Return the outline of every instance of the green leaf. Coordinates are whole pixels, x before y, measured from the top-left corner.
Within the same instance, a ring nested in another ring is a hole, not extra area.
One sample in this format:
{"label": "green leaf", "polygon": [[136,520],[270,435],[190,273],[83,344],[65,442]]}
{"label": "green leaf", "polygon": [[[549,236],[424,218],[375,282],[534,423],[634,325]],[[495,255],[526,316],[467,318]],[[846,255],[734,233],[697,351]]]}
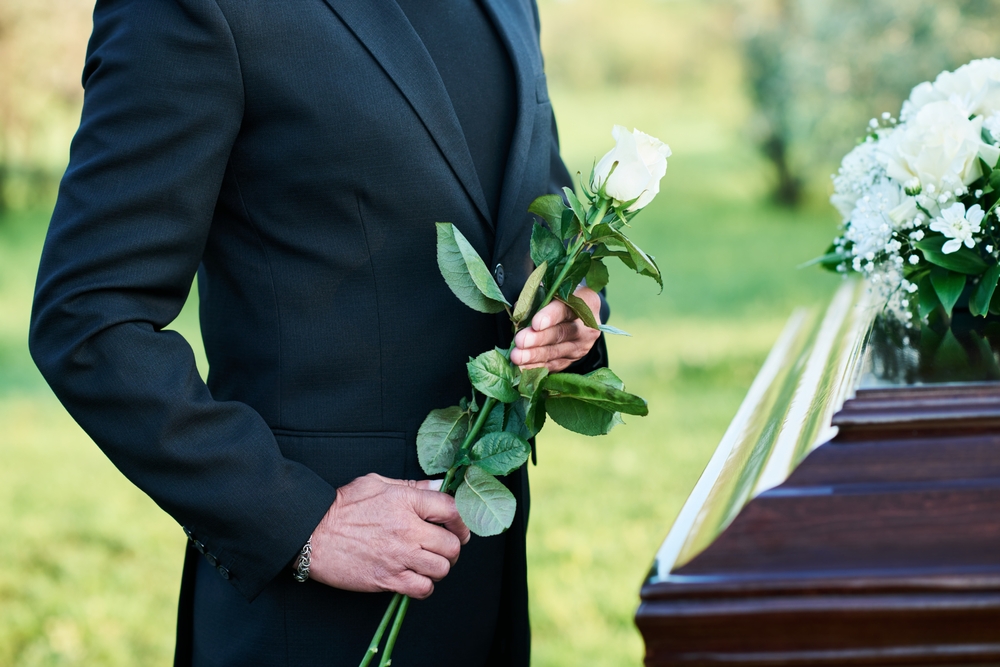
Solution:
{"label": "green leaf", "polygon": [[956,273],[939,267],[935,267],[931,270],[930,281],[945,311],[950,318],[952,310],[966,284],[966,276],[960,273]]}
{"label": "green leaf", "polygon": [[516,500],[509,490],[492,475],[475,466],[470,466],[465,473],[464,479],[455,494],[456,506],[463,520],[473,533],[482,537],[487,537],[500,534],[511,525],[516,511]]}
{"label": "green leaf", "polygon": [[836,271],[838,267],[846,260],[852,257],[851,253],[846,251],[840,251],[832,250],[821,256],[812,259],[796,267],[798,270],[819,264],[823,269]]}
{"label": "green leaf", "polygon": [[578,221],[582,224],[584,224],[586,220],[586,216],[583,206],[572,189],[568,187],[564,187],[563,190],[566,196],[566,200]]}
{"label": "green leaf", "polygon": [[[592,244],[605,243],[610,243],[624,247],[621,243],[617,230],[607,223],[600,223],[590,228],[589,233],[588,242]],[[599,256],[595,251],[595,256]]]}
{"label": "green leaf", "polygon": [[595,291],[600,291],[606,287],[609,281],[609,273],[607,268],[601,260],[592,258],[588,271],[585,277],[587,286]]}
{"label": "green leaf", "polygon": [[610,249],[608,246],[603,243],[598,243],[593,246],[592,259],[612,257],[630,261],[630,257],[627,250]]}
{"label": "green leaf", "polygon": [[586,377],[599,381],[618,390],[624,390],[624,383],[609,367],[603,367],[586,374]]}
{"label": "green leaf", "polygon": [[588,272],[592,260],[589,253],[584,253],[577,256],[570,269],[567,273],[559,287],[559,295],[565,297],[572,294],[584,279]]}
{"label": "green leaf", "polygon": [[933,264],[955,272],[972,275],[979,275],[989,266],[976,253],[969,249],[964,247],[953,253],[945,254],[940,249],[949,239],[943,236],[935,236],[925,238],[915,244],[920,249],[927,260]]}
{"label": "green leaf", "polygon": [[518,298],[514,308],[513,319],[515,325],[518,325],[532,316],[539,289],[548,266],[544,260],[529,276]]}
{"label": "green leaf", "polygon": [[450,223],[439,223],[435,224],[437,229],[437,258],[440,271],[446,282],[456,297],[472,309],[486,313],[495,313],[503,311],[505,305],[509,305],[482,259],[457,228]]}
{"label": "green leaf", "polygon": [[544,404],[545,410],[554,421],[566,429],[583,435],[594,436],[607,434],[614,426],[622,422],[618,413],[606,410],[596,405],[571,398],[556,398],[548,397]]}
{"label": "green leaf", "polygon": [[527,424],[527,400],[523,399],[507,406],[505,418],[504,431],[511,433],[525,440],[531,438],[534,434],[529,428]]}
{"label": "green leaf", "polygon": [[454,463],[458,451],[468,432],[470,421],[468,413],[456,405],[448,408],[432,410],[422,424],[417,433],[417,450],[419,463],[426,474],[430,475],[447,472]]}
{"label": "green leaf", "polygon": [[653,257],[648,255],[637,246],[621,232],[615,232],[617,239],[624,246],[628,253],[630,262],[622,262],[638,273],[652,278],[658,283],[662,291],[663,286],[662,277]]}
{"label": "green leaf", "polygon": [[600,325],[596,320],[590,308],[585,301],[573,294],[571,294],[566,297],[561,299],[577,316],[588,328],[597,329]]}
{"label": "green leaf", "polygon": [[554,194],[550,194],[539,197],[533,201],[528,210],[529,212],[539,216],[545,220],[554,234],[560,238],[562,235],[562,217],[564,212],[568,210],[563,199],[558,195]]}
{"label": "green leaf", "polygon": [[545,227],[537,224],[533,226],[530,242],[530,255],[537,267],[543,264],[550,268],[554,267],[565,255],[565,249],[561,240]]}
{"label": "green leaf", "polygon": [[501,476],[507,475],[521,467],[527,460],[530,455],[530,446],[527,441],[507,431],[487,434],[472,446],[471,457],[474,465],[493,475]]}
{"label": "green leaf", "polygon": [[1000,315],[1000,290],[995,291],[989,305],[989,314]]}
{"label": "green leaf", "polygon": [[525,420],[525,424],[532,437],[541,431],[544,425],[546,417],[545,403],[546,397],[544,391],[540,391],[529,398],[522,398],[522,403],[524,406]]}
{"label": "green leaf", "polygon": [[631,334],[625,331],[609,325],[603,324],[598,327],[601,332],[609,334],[631,337]]}
{"label": "green leaf", "polygon": [[922,278],[918,284],[918,311],[921,318],[926,318],[941,304],[931,282],[929,274]]}
{"label": "green leaf", "polygon": [[1000,265],[993,265],[984,272],[969,301],[969,308],[971,313],[975,316],[986,316],[995,290],[1000,279]]}
{"label": "green leaf", "polygon": [[516,376],[510,362],[495,349],[481,354],[467,364],[469,377],[473,386],[482,393],[503,403],[510,403],[518,399],[519,395],[514,386]]}
{"label": "green leaf", "polygon": [[994,171],[989,174],[988,182],[989,186],[994,190],[1000,189],[1000,171]]}
{"label": "green leaf", "polygon": [[566,208],[563,212],[561,223],[561,229],[560,238],[565,241],[580,233],[582,229],[581,225],[572,209]]}
{"label": "green leaf", "polygon": [[544,381],[542,386],[549,394],[549,401],[555,398],[570,397],[602,408],[608,411],[644,416],[648,414],[648,407],[646,401],[640,397],[627,393],[616,387],[620,380],[612,373],[610,377],[605,374],[578,375],[570,373],[550,374]]}
{"label": "green leaf", "polygon": [[484,435],[490,433],[498,432],[503,430],[505,408],[505,404],[500,402],[496,402],[483,425],[480,435]]}
{"label": "green leaf", "polygon": [[988,181],[992,171],[992,168],[981,156],[977,158],[980,165],[981,171],[984,179]]}
{"label": "green leaf", "polygon": [[521,379],[518,388],[521,395],[529,398],[534,396],[541,388],[542,384],[549,373],[547,367],[540,367],[523,370],[521,374]]}

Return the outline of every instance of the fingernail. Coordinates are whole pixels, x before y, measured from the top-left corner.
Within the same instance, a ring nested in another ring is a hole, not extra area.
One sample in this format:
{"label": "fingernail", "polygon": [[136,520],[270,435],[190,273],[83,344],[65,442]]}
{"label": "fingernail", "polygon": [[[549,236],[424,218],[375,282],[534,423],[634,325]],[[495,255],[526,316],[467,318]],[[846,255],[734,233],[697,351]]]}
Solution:
{"label": "fingernail", "polygon": [[436,491],[440,491],[444,480],[429,480],[428,486],[429,490]]}
{"label": "fingernail", "polygon": [[539,320],[540,329],[545,329],[549,327],[551,323],[551,322],[550,318],[546,317],[544,317]]}

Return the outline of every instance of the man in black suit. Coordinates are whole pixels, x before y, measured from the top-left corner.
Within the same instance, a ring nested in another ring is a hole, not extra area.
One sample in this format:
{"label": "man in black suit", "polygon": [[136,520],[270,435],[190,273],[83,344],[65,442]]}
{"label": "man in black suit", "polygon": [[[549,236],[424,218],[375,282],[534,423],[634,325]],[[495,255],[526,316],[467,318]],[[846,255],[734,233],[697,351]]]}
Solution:
{"label": "man in black suit", "polygon": [[[449,291],[436,267],[434,221],[453,221],[488,263],[509,300],[515,299],[532,267],[528,253],[530,201],[571,181],[560,159],[539,47],[535,0],[294,0],[98,0],[84,74],[85,107],[42,256],[30,337],[32,356],[63,403],[121,471],[181,524],[189,538],[178,621],[177,665],[355,665],[394,590],[425,599],[411,608],[394,657],[396,664],[527,665],[529,649],[524,551],[528,493],[525,468],[505,480],[519,499],[519,512],[508,534],[471,541],[450,497],[428,490],[416,458],[415,434],[428,410],[453,404],[470,391],[463,364],[469,357],[512,340],[507,321],[467,309]],[[514,362],[585,371],[604,364],[603,340],[556,303],[519,336]],[[210,375],[203,384],[186,341],[166,328],[180,311],[196,272]],[[295,582],[292,566],[306,543],[312,544],[311,582]],[[598,295],[582,287],[578,293],[598,309]]]}

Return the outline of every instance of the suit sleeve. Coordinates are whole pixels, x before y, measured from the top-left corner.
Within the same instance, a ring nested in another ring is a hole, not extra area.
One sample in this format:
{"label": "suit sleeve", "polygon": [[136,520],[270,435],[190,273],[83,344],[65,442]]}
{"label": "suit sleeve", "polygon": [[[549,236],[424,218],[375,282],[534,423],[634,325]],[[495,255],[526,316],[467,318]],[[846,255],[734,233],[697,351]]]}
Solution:
{"label": "suit sleeve", "polygon": [[336,497],[336,491],[308,468],[283,458],[267,423],[247,404],[215,401],[197,371],[191,348],[180,335],[166,329],[183,305],[200,262],[230,152],[242,120],[244,99],[239,61],[232,34],[215,0],[98,0],[84,74],[85,99],[82,118],[45,243],[36,286],[29,341],[34,360],[62,403],[119,469],[183,526],[196,547],[247,599],[252,599],[291,561]]}

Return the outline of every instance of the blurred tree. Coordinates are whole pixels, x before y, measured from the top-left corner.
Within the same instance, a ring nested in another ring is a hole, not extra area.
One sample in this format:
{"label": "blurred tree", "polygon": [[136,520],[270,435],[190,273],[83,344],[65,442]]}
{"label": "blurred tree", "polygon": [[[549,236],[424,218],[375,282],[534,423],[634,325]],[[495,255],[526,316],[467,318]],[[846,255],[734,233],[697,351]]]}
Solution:
{"label": "blurred tree", "polygon": [[0,5],[0,211],[13,205],[31,206],[49,198],[52,185],[65,162],[68,139],[78,121],[82,94],[80,80],[93,0],[1,0]]}
{"label": "blurred tree", "polygon": [[866,120],[886,110],[895,116],[913,86],[975,58],[996,55],[1000,26],[994,19],[1000,9],[1000,0],[955,0],[946,4],[935,0],[733,0],[739,8],[738,34],[743,45],[745,78],[750,98],[756,108],[751,129],[763,154],[775,166],[774,200],[791,207],[800,202],[803,186],[831,168],[864,132]]}

